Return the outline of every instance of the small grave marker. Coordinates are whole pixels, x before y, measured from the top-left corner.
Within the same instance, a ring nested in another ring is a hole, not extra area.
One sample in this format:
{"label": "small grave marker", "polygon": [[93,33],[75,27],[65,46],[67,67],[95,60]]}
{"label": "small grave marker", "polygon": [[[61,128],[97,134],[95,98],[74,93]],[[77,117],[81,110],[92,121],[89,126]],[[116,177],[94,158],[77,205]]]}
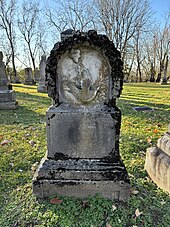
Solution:
{"label": "small grave marker", "polygon": [[138,106],[140,107],[136,107],[132,108],[133,110],[138,111],[154,111],[154,109],[150,107],[146,106]]}

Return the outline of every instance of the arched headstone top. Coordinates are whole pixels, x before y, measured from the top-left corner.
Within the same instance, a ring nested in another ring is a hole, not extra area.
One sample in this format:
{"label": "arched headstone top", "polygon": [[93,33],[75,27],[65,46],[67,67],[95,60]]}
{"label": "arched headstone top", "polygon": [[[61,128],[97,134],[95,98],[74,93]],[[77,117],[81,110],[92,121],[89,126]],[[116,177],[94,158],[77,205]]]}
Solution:
{"label": "arched headstone top", "polygon": [[46,71],[46,79],[48,94],[54,101],[55,106],[61,103],[70,103],[76,105],[92,105],[96,103],[104,103],[110,106],[114,106],[116,98],[120,96],[122,90],[123,80],[123,64],[121,60],[120,53],[106,35],[97,34],[95,30],[91,30],[86,33],[80,32],[74,32],[73,36],[55,44],[47,60]]}

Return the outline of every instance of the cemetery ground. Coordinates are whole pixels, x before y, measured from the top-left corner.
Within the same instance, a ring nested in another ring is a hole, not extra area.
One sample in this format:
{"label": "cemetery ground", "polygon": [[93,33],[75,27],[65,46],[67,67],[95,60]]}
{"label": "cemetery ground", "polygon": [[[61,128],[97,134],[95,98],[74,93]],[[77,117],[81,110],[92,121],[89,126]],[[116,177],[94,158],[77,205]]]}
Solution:
{"label": "cemetery ground", "polygon": [[[20,84],[14,84],[13,88],[16,92],[19,107],[15,110],[0,110],[0,206],[0,227],[34,226],[87,227],[94,227],[141,226],[156,226],[165,227],[169,226],[170,220],[170,196],[157,187],[150,179],[144,168],[146,149],[151,146],[156,145],[158,139],[167,131],[167,127],[170,122],[170,86],[151,83],[140,83],[136,84],[125,84],[121,97],[118,101],[118,105],[122,112],[122,120],[120,144],[120,153],[128,171],[131,183],[131,195],[127,202],[121,202],[105,199],[98,195],[84,199],[77,199],[55,195],[55,199],[50,198],[38,201],[32,193],[32,178],[37,165],[46,152],[46,136],[45,115],[46,111],[51,104],[51,100],[43,93],[37,93],[36,86],[28,86]],[[138,112],[131,109],[137,106],[148,106],[154,109],[154,111]]]}

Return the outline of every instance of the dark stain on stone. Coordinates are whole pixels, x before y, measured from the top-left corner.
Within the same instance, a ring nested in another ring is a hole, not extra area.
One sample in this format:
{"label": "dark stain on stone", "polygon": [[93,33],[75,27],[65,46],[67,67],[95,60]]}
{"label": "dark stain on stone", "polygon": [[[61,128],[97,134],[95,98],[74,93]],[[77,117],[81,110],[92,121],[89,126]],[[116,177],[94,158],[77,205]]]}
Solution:
{"label": "dark stain on stone", "polygon": [[54,157],[56,161],[57,160],[68,160],[69,158],[69,156],[62,153],[55,153]]}
{"label": "dark stain on stone", "polygon": [[55,117],[55,114],[54,114],[49,118],[51,119]]}
{"label": "dark stain on stone", "polygon": [[74,144],[79,143],[80,134],[79,133],[79,124],[76,120],[76,122],[73,122],[69,128],[68,131],[68,136],[70,143]]}

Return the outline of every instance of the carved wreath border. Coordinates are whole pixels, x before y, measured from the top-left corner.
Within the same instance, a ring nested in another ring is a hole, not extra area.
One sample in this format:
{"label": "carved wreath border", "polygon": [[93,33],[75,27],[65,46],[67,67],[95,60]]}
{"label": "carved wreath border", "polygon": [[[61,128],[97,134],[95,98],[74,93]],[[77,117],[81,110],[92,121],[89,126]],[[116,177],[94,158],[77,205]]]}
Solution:
{"label": "carved wreath border", "polygon": [[88,42],[90,46],[98,48],[101,52],[103,52],[108,59],[111,67],[112,88],[112,96],[111,100],[108,101],[107,105],[112,106],[114,106],[115,100],[115,99],[119,97],[121,93],[123,85],[123,62],[122,62],[120,53],[115,47],[113,42],[109,40],[107,36],[105,35],[97,34],[97,32],[93,30],[89,30],[87,33],[79,32],[75,32],[73,36],[68,38],[65,40],[56,43],[51,51],[50,55],[47,60],[46,71],[46,83],[48,95],[50,97],[54,100],[54,105],[59,105],[58,79],[57,71],[58,63],[61,57],[65,52],[70,50],[75,47],[83,45],[83,43]]}

